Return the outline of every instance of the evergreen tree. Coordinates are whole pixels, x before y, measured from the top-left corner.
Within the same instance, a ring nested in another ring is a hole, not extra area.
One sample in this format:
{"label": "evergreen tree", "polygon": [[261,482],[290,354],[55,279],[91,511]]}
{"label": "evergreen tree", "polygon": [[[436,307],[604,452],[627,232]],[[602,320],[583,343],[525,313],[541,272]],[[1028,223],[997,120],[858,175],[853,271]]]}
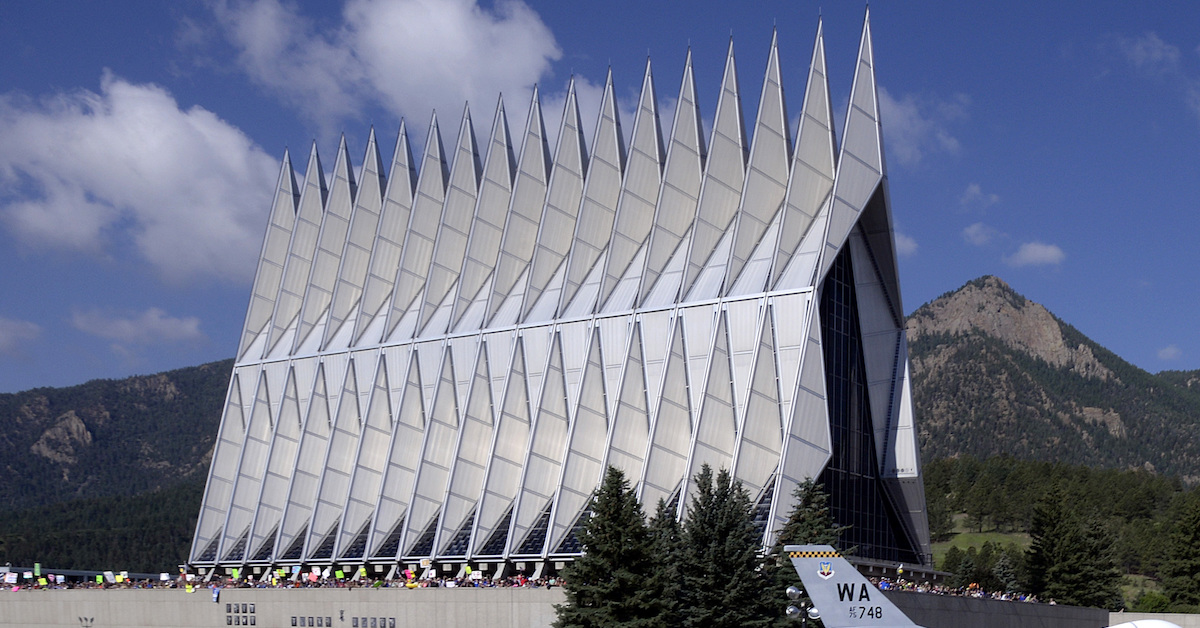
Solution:
{"label": "evergreen tree", "polygon": [[[841,534],[849,527],[836,525],[828,504],[828,496],[821,485],[809,477],[793,490],[794,505],[784,525],[779,531],[770,555],[764,563],[764,572],[775,584],[767,592],[769,608],[778,610],[780,626],[789,622],[783,612],[792,601],[785,596],[788,585],[803,589],[795,570],[782,549],[788,545],[824,544],[838,548]],[[803,605],[811,605],[811,600],[805,596],[798,601]],[[823,625],[817,620],[817,626]]]}
{"label": "evergreen tree", "polygon": [[653,560],[656,565],[647,584],[654,598],[656,615],[652,625],[656,628],[682,628],[681,595],[683,587],[682,565],[683,533],[675,513],[661,497],[657,504],[656,511],[649,524]]}
{"label": "evergreen tree", "polygon": [[1168,538],[1167,558],[1161,568],[1163,593],[1168,596],[1173,604],[1191,606],[1200,605],[1200,500],[1191,498],[1191,502],[1173,525]]}
{"label": "evergreen tree", "polygon": [[1028,571],[1027,587],[1030,592],[1040,597],[1045,596],[1051,569],[1063,560],[1063,542],[1065,533],[1067,514],[1063,507],[1063,492],[1055,484],[1034,507],[1030,530],[1031,544],[1026,556]]}
{"label": "evergreen tree", "polygon": [[1050,567],[1047,576],[1046,595],[1059,602],[1078,606],[1099,607],[1118,611],[1122,605],[1119,586],[1121,578],[1112,552],[1113,540],[1112,534],[1104,523],[1093,517],[1086,521],[1073,519],[1064,531],[1062,560]]}
{"label": "evergreen tree", "polygon": [[565,570],[567,604],[556,605],[555,628],[649,628],[656,613],[652,591],[644,585],[654,572],[651,539],[640,504],[621,471],[609,466],[603,482],[592,500],[592,513],[578,535],[585,552]]}
{"label": "evergreen tree", "polygon": [[761,570],[759,535],[752,523],[752,507],[749,497],[739,482],[734,482],[729,472],[723,469],[714,477],[711,469],[706,463],[696,476],[697,495],[692,499],[683,528],[684,549],[682,553],[683,589],[681,593],[682,607],[682,623],[685,628],[765,628],[776,620],[781,610],[769,605],[767,591],[773,584]]}

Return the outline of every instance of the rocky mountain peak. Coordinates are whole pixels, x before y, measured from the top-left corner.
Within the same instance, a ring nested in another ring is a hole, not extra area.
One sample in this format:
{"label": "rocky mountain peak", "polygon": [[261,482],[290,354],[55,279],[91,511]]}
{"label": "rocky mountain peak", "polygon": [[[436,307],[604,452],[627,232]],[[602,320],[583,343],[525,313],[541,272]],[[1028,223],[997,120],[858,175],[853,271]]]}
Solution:
{"label": "rocky mountain peak", "polygon": [[909,317],[907,327],[910,343],[927,334],[957,336],[975,333],[983,334],[999,340],[1009,347],[1039,358],[1056,367],[1066,367],[1085,377],[1105,380],[1114,377],[1113,373],[1097,359],[1090,346],[1081,343],[1072,345],[1067,342],[1061,322],[1043,306],[1020,295],[1002,280],[994,276],[984,276],[921,307]]}

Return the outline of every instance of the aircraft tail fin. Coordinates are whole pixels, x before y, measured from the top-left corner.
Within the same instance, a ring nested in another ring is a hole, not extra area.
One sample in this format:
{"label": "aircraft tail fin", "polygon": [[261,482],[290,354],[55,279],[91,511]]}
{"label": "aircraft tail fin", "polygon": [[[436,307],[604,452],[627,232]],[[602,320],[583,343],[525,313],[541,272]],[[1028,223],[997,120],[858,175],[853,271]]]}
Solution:
{"label": "aircraft tail fin", "polygon": [[887,628],[917,627],[914,623],[875,586],[833,548],[827,545],[811,545],[795,546],[789,545],[784,548],[826,628],[851,628],[864,627]]}

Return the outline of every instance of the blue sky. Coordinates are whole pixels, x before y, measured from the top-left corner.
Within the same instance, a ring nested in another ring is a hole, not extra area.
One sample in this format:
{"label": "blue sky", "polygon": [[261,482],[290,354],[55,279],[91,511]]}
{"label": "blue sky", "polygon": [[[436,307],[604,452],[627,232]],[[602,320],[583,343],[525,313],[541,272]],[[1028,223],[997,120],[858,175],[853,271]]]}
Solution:
{"label": "blue sky", "polygon": [[[373,124],[387,160],[402,117],[417,145],[423,142],[432,109],[438,110],[444,140],[451,142],[467,99],[479,134],[486,133],[501,92],[514,129],[522,126],[532,84],[538,83],[549,129],[560,113],[567,81],[575,75],[585,117],[593,120],[609,66],[623,107],[631,111],[649,53],[663,107],[672,105],[688,46],[693,54],[702,113],[711,119],[731,33],[748,121],[753,119],[773,26],[777,27],[790,114],[797,115],[818,18],[823,15],[832,94],[842,116],[850,86],[865,5],[858,3],[730,2],[513,2],[348,0],[343,3],[257,1],[199,3],[0,2],[0,300],[0,393],[154,372],[230,357],[236,349],[280,158],[289,148],[300,169],[314,139],[329,173],[342,132],[357,167]],[[1200,3],[1038,2],[979,3],[880,1],[870,9],[906,312],[983,274],[995,274],[1103,345],[1148,371],[1200,368],[1196,307],[1200,302],[1200,30]]]}

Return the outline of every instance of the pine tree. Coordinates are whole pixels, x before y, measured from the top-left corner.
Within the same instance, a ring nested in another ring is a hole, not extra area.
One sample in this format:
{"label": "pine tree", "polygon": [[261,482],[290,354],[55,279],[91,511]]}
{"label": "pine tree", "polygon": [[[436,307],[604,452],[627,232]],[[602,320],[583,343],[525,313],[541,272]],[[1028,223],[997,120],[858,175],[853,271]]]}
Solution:
{"label": "pine tree", "polygon": [[1161,568],[1163,591],[1174,605],[1196,606],[1200,604],[1200,500],[1193,499],[1173,525],[1168,538],[1167,558]]}
{"label": "pine tree", "polygon": [[759,557],[760,541],[751,519],[752,507],[749,497],[739,482],[733,482],[729,471],[722,469],[714,480],[711,468],[706,463],[696,476],[697,495],[692,499],[683,529],[684,546],[683,555],[682,623],[685,628],[764,628],[774,622],[780,611],[768,605],[765,593],[773,584],[762,571]]}
{"label": "pine tree", "polygon": [[1045,596],[1051,569],[1063,560],[1063,544],[1067,515],[1063,507],[1063,492],[1055,484],[1034,507],[1030,530],[1031,544],[1026,556],[1028,571],[1027,587],[1030,592],[1040,597]]}
{"label": "pine tree", "polygon": [[[769,607],[777,610],[781,619],[777,622],[782,626],[790,621],[784,614],[784,609],[794,602],[786,597],[786,590],[789,585],[803,589],[791,563],[782,550],[787,545],[825,544],[838,548],[841,535],[848,527],[835,524],[828,503],[828,496],[824,491],[822,485],[809,478],[797,486],[793,492],[794,504],[783,527],[778,532],[774,546],[764,565],[764,572],[775,584],[766,593]],[[806,595],[798,601],[803,604],[812,605]]]}
{"label": "pine tree", "polygon": [[602,484],[592,500],[592,513],[578,535],[585,552],[565,570],[567,604],[555,606],[557,618],[553,625],[557,628],[649,628],[656,614],[653,593],[646,585],[654,570],[651,539],[640,504],[621,471],[609,466]]}
{"label": "pine tree", "polygon": [[674,512],[661,497],[657,504],[656,511],[649,524],[653,559],[656,566],[647,584],[655,600],[656,617],[652,625],[656,628],[682,628],[681,595],[683,587],[682,564],[683,532]]}

